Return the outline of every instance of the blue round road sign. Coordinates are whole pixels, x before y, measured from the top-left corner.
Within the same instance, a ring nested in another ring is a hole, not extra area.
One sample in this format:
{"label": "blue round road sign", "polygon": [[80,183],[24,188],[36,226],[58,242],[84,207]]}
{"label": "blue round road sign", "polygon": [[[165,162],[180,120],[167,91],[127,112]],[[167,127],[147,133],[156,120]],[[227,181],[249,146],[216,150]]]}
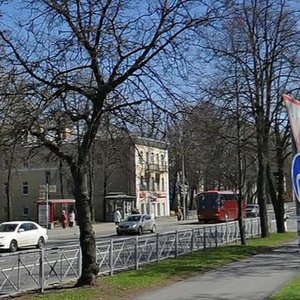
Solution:
{"label": "blue round road sign", "polygon": [[300,203],[300,154],[298,153],[294,156],[292,164],[292,178],[294,191],[297,199]]}

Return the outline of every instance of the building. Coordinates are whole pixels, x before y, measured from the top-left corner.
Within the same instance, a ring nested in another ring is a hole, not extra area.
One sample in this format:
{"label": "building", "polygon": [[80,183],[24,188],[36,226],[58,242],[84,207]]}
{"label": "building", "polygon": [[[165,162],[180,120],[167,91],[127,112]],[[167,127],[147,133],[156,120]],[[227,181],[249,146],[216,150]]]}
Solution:
{"label": "building", "polygon": [[[90,159],[89,184],[94,220],[99,221],[111,221],[113,213],[117,207],[121,207],[125,216],[135,209],[143,213],[147,212],[155,216],[168,216],[170,211],[169,202],[168,152],[166,143],[160,141],[138,137],[130,137],[111,141],[96,141]],[[38,220],[38,213],[37,202],[45,199],[45,185],[47,181],[52,187],[48,195],[49,199],[72,199],[72,180],[67,166],[46,149],[38,148],[36,152],[31,147],[19,149],[13,160],[9,160],[10,153],[3,154],[1,163],[2,169],[0,177],[0,184],[3,188],[0,198],[0,221],[7,220],[9,205],[12,219],[25,219]],[[62,205],[61,209],[65,209]]]}

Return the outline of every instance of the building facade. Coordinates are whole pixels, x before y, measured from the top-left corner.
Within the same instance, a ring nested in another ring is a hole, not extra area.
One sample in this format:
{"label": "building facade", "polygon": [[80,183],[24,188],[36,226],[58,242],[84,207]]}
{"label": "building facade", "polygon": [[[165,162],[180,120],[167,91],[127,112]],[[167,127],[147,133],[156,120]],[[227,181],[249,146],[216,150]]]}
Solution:
{"label": "building facade", "polygon": [[[157,216],[168,216],[170,211],[169,202],[168,152],[166,143],[154,140],[137,137],[118,139],[113,142],[100,142],[96,143],[90,159],[89,182],[90,195],[93,208],[93,216],[96,221],[111,221],[113,213],[117,207],[122,207],[124,215],[130,213],[134,209]],[[24,148],[19,150],[13,162],[8,163],[9,154],[3,154],[0,165],[2,169],[0,177],[0,184],[3,188],[0,199],[0,221],[8,220],[8,211],[10,211],[10,220],[38,220],[38,201],[45,200],[45,185],[47,181],[52,187],[47,195],[48,199],[68,199],[73,198],[72,191],[72,181],[68,167],[51,154],[45,149],[40,148],[34,155],[29,155],[32,149]],[[62,206],[56,210],[68,208]]]}

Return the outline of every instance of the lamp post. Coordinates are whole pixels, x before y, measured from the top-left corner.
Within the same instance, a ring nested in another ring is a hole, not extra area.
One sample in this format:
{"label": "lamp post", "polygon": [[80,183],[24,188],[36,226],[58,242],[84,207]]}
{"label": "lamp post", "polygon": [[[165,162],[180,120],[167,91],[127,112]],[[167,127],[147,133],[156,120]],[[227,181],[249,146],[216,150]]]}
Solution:
{"label": "lamp post", "polygon": [[186,217],[186,194],[185,177],[185,164],[184,153],[182,153],[182,187],[183,203],[183,218],[185,221]]}
{"label": "lamp post", "polygon": [[50,174],[51,174],[50,171],[46,171],[45,173],[46,183],[46,196],[45,194],[46,202],[46,228],[49,229],[49,190]]}

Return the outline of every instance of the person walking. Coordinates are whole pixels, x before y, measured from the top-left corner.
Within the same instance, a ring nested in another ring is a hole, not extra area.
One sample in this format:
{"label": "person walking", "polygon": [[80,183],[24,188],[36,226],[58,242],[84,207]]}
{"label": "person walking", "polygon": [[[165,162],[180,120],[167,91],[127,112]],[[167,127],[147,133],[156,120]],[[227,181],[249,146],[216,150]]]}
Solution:
{"label": "person walking", "polygon": [[69,215],[69,227],[73,227],[75,224],[75,212],[72,210]]}
{"label": "person walking", "polygon": [[120,208],[117,208],[114,214],[114,221],[116,226],[118,226],[121,220],[122,216],[121,217],[121,213],[119,209]]}
{"label": "person walking", "polygon": [[62,210],[61,220],[62,224],[62,227],[65,229],[67,226],[67,219],[68,221],[67,215],[65,210]]}

